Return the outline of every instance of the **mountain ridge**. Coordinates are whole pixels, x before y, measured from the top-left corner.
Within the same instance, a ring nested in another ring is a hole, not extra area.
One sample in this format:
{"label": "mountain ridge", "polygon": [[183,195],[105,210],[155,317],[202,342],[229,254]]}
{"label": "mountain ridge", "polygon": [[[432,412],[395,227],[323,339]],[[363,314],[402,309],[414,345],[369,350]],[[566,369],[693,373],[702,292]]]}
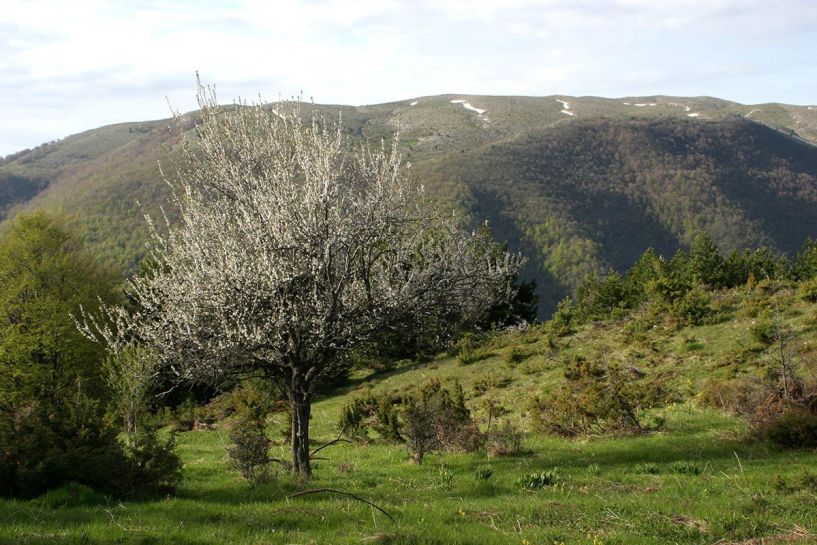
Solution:
{"label": "mountain ridge", "polygon": [[[762,244],[783,252],[793,253],[807,236],[817,236],[817,111],[809,107],[780,104],[746,105],[710,97],[677,97],[661,96],[608,98],[555,95],[543,97],[512,97],[448,94],[364,106],[308,105],[327,115],[342,115],[344,127],[354,137],[376,141],[400,132],[400,151],[432,196],[467,213],[475,224],[487,220],[499,238],[531,258],[525,277],[537,279],[545,313],[574,288],[585,274],[610,268],[623,269],[649,245],[667,256],[690,242],[695,233],[706,230],[724,252]],[[158,174],[158,165],[171,166],[174,141],[167,119],[108,125],[9,156],[0,161],[0,219],[34,206],[56,209],[71,215],[85,238],[106,259],[120,268],[134,270],[143,252],[147,231],[142,215],[155,214],[168,193]],[[197,113],[189,112],[182,117],[192,125]]]}

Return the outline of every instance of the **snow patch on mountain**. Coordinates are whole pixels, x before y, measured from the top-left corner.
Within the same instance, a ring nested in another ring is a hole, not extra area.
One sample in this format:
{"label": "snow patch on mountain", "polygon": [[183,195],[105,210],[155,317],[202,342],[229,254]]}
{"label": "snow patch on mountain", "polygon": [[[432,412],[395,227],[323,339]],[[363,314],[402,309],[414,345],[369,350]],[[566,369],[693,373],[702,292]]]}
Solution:
{"label": "snow patch on mountain", "polygon": [[561,111],[561,113],[572,116],[574,116],[575,112],[571,111],[570,110],[570,104],[566,101],[558,99],[554,99],[557,100],[555,101],[561,103],[563,108]]}
{"label": "snow patch on mountain", "polygon": [[473,106],[468,102],[464,100],[460,99],[454,99],[449,102],[456,104],[461,104],[465,109],[476,112],[480,116],[484,114],[487,110],[477,108]]}

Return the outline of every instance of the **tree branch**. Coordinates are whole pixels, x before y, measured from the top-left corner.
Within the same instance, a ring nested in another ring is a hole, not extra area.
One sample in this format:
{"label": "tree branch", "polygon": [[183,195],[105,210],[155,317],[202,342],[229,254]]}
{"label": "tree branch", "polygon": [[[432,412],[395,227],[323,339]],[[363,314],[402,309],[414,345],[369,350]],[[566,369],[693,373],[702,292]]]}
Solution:
{"label": "tree branch", "polygon": [[393,522],[396,523],[395,519],[385,510],[372,502],[359,497],[353,494],[335,489],[327,488],[320,488],[299,492],[286,497],[288,499],[292,499],[303,496],[321,493],[334,493],[349,497],[366,504],[376,509],[382,513]]}

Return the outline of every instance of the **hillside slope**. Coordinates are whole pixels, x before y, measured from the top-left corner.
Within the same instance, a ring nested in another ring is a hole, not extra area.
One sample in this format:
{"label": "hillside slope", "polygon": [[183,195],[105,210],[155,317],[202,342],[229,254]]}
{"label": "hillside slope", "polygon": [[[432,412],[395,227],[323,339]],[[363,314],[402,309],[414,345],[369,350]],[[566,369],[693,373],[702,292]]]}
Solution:
{"label": "hillside slope", "polygon": [[[414,176],[438,199],[468,212],[475,224],[487,219],[498,237],[531,257],[526,276],[537,279],[544,313],[575,286],[585,273],[609,267],[624,268],[648,245],[667,255],[688,243],[697,231],[707,231],[724,251],[762,243],[790,253],[807,237],[817,235],[817,115],[815,108],[774,104],[748,106],[711,98],[645,97],[606,99],[591,97],[508,97],[444,95],[369,106],[317,106],[329,116],[340,114],[350,134],[376,141],[400,130],[403,154],[412,164]],[[159,178],[158,165],[170,166],[173,142],[167,120],[106,126],[7,157],[0,164],[0,218],[29,207],[55,207],[74,217],[88,239],[108,261],[131,270],[139,261],[147,234],[143,213],[156,214],[168,191]]]}

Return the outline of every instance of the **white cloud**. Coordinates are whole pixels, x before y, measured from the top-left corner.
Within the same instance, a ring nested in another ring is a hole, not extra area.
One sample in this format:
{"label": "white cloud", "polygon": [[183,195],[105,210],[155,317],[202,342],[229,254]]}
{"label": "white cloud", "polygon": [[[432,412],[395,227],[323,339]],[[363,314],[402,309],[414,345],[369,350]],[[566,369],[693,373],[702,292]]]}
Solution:
{"label": "white cloud", "polygon": [[540,0],[305,0],[282,2],[247,0],[201,3],[178,0],[131,2],[39,0],[5,0],[0,16],[0,108],[5,118],[0,134],[0,154],[106,123],[167,116],[166,96],[181,110],[193,109],[194,73],[197,69],[206,81],[218,84],[220,98],[291,95],[302,91],[319,102],[361,104],[443,93],[498,94],[590,94],[619,96],[643,94],[711,94],[744,101],[772,100],[814,103],[817,73],[811,51],[817,37],[817,2],[786,0],[772,4],[758,0],[612,0],[608,1]]}

